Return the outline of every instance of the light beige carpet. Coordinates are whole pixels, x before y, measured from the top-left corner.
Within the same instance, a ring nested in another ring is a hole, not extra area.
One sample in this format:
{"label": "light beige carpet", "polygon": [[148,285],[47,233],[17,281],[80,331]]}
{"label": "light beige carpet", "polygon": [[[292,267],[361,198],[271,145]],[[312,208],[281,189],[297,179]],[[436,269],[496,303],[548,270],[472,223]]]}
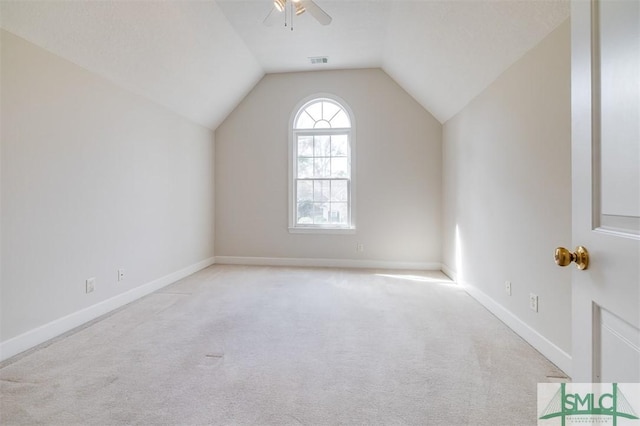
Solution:
{"label": "light beige carpet", "polygon": [[219,425],[536,425],[536,382],[547,382],[547,376],[559,376],[563,373],[440,273],[225,266],[210,267],[29,353],[5,362],[0,369],[0,423],[4,425],[24,424],[79,425]]}

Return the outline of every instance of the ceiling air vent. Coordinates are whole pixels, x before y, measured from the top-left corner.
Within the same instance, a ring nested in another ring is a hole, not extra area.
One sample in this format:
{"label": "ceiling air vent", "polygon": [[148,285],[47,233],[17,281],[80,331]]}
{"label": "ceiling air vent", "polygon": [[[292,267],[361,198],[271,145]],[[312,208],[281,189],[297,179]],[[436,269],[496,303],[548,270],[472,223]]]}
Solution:
{"label": "ceiling air vent", "polygon": [[328,63],[328,57],[309,57],[311,64],[324,64]]}

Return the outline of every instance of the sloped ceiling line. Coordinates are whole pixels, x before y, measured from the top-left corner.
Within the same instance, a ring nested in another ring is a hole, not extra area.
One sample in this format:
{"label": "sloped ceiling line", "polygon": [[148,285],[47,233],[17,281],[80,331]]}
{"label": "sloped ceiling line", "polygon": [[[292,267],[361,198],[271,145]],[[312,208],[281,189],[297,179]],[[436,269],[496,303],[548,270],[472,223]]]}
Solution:
{"label": "sloped ceiling line", "polygon": [[[116,2],[0,1],[0,24],[4,29],[106,78],[127,89],[151,99],[203,126],[215,129],[266,73],[380,67],[442,123],[452,117],[522,55],[534,46],[569,16],[569,0],[456,1],[444,0],[417,1],[391,0],[315,0],[333,19],[330,26],[321,26],[307,14],[297,17],[294,32],[277,25],[268,28],[261,23],[272,7],[270,0],[222,0],[184,1]],[[329,63],[318,66],[310,64],[308,57],[329,56]]]}

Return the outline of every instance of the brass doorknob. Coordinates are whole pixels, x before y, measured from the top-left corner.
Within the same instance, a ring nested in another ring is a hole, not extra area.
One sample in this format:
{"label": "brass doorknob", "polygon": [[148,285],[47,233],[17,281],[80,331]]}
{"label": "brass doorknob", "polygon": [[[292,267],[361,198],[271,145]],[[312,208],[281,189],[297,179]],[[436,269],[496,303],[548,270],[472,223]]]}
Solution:
{"label": "brass doorknob", "polygon": [[558,265],[563,267],[568,265],[572,262],[575,262],[578,269],[582,270],[587,269],[589,262],[589,254],[586,248],[582,246],[577,246],[574,253],[565,248],[561,247],[556,248],[555,253],[555,263]]}

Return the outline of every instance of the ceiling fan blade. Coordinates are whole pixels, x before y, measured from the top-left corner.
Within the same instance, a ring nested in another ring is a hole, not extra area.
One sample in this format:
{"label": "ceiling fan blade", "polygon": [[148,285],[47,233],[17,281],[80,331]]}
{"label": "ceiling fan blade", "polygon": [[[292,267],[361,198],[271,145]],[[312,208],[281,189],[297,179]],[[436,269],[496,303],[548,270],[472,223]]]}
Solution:
{"label": "ceiling fan blade", "polygon": [[300,0],[300,2],[307,12],[313,16],[320,24],[325,25],[329,25],[333,19],[312,0]]}
{"label": "ceiling fan blade", "polygon": [[269,13],[265,18],[262,23],[267,26],[272,26],[277,23],[280,19],[281,15],[280,14],[281,12],[277,10],[275,6],[274,6]]}

